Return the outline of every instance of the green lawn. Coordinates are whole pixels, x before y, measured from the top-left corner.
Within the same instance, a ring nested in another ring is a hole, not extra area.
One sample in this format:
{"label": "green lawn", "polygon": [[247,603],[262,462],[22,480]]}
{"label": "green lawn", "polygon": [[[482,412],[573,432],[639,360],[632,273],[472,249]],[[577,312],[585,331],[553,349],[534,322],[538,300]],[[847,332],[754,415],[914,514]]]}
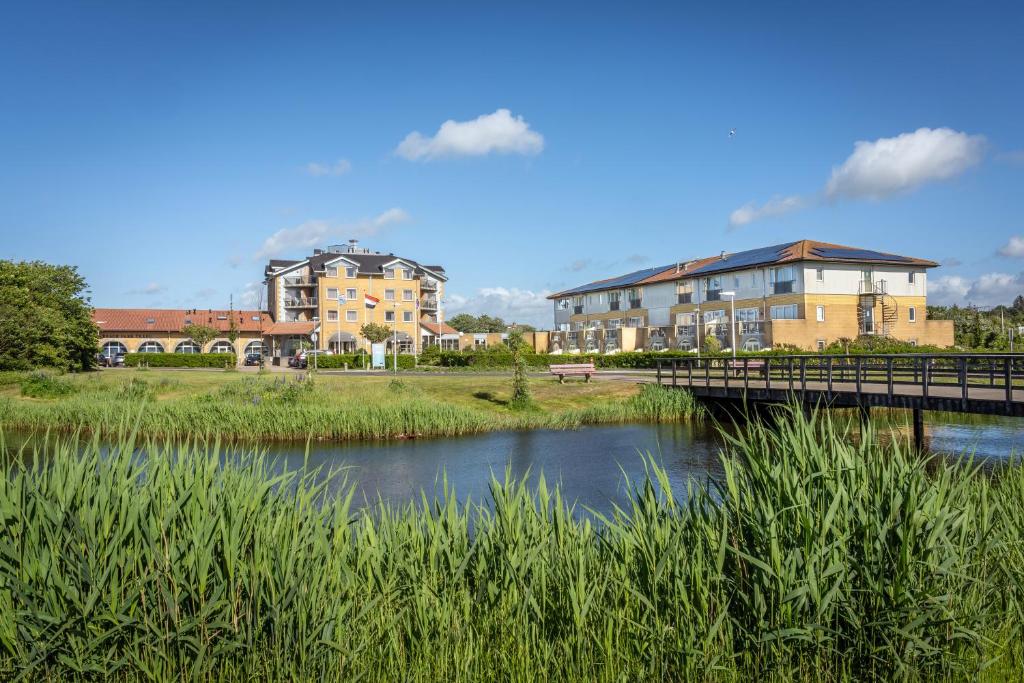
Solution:
{"label": "green lawn", "polygon": [[559,382],[549,377],[535,378],[530,382],[535,404],[530,410],[514,410],[507,405],[511,394],[511,376],[401,374],[376,376],[319,374],[310,382],[296,373],[274,373],[125,369],[56,377],[29,391],[25,387],[32,381],[29,375],[8,375],[0,385],[0,420],[16,428],[86,429],[110,432],[124,421],[132,421],[145,433],[164,436],[214,435],[247,440],[276,439],[379,439],[464,434],[503,429],[536,428],[574,428],[587,423],[680,419],[698,411],[689,393],[639,385],[628,381]]}

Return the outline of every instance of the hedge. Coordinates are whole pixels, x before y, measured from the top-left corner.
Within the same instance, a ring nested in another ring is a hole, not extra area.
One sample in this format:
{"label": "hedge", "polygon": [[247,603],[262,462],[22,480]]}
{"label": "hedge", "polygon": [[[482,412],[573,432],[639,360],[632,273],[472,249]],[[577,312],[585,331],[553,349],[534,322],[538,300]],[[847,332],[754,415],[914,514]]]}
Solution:
{"label": "hedge", "polygon": [[237,364],[237,358],[235,354],[229,353],[208,353],[194,354],[172,353],[130,353],[124,357],[125,366],[130,367],[142,366],[168,368],[219,368],[232,367]]}
{"label": "hedge", "polygon": [[[316,362],[318,369],[341,369],[347,366],[348,369],[356,369],[369,368],[371,364],[371,357],[366,354],[336,354],[332,355],[318,355]],[[398,354],[398,369],[413,369],[416,364],[415,356],[408,354]],[[388,354],[385,359],[387,368],[394,369],[394,355]]]}

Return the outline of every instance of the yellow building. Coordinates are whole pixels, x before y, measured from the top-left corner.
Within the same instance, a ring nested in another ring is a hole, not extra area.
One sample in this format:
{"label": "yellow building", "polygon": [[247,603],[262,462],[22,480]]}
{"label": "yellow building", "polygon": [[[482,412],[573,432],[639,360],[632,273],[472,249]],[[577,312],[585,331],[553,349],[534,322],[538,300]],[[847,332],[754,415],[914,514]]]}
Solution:
{"label": "yellow building", "polygon": [[553,350],[607,352],[621,350],[698,349],[710,335],[721,347],[751,350],[790,345],[805,350],[820,349],[839,339],[866,336],[883,336],[923,345],[952,346],[953,322],[927,320],[927,271],[939,265],[928,260],[808,240],[690,260],[634,272],[553,294],[555,327],[551,342]]}
{"label": "yellow building", "polygon": [[438,325],[444,322],[442,303],[446,275],[442,266],[426,266],[407,258],[372,251],[359,247],[354,239],[347,244],[314,251],[311,256],[300,261],[271,260],[266,267],[267,307],[274,324],[268,333],[271,355],[285,357],[293,354],[299,342],[309,338],[317,331],[314,347],[344,353],[363,349],[369,352],[370,344],[359,332],[366,323],[376,323],[392,328],[401,353],[416,353],[422,349],[424,338],[432,335],[422,324]]}
{"label": "yellow building", "polygon": [[[253,310],[176,309],[140,309],[96,308],[93,312],[93,320],[99,329],[101,353],[108,357],[132,353],[235,353],[241,361],[247,353],[264,353],[263,333],[273,325],[269,315]],[[183,329],[190,325],[211,327],[220,333],[202,348],[195,342],[183,334]]]}

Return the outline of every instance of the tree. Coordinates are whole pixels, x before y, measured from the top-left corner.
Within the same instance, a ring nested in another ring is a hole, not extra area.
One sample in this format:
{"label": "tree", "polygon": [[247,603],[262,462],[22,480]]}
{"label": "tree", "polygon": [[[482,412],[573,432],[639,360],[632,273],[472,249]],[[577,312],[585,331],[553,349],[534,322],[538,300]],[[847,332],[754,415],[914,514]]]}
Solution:
{"label": "tree", "polygon": [[529,407],[532,401],[527,374],[527,365],[526,354],[529,348],[523,339],[522,332],[514,331],[509,334],[508,341],[512,356],[512,397],[510,401],[510,406],[516,409],[523,409]]}
{"label": "tree", "polygon": [[98,348],[98,330],[92,319],[92,311],[87,294],[87,283],[74,266],[51,265],[40,261],[22,262],[0,260],[0,369],[29,369],[35,367],[51,367],[67,370],[86,370],[93,366]]}
{"label": "tree", "polygon": [[204,325],[192,324],[182,327],[182,332],[183,336],[188,337],[198,345],[201,351],[206,348],[207,344],[219,335],[219,331],[212,327]]}
{"label": "tree", "polygon": [[381,343],[388,339],[392,334],[392,330],[388,326],[376,323],[366,323],[360,329],[360,334],[372,343]]}
{"label": "tree", "polygon": [[500,318],[483,315],[476,317],[469,314],[463,313],[455,316],[448,320],[447,324],[460,332],[467,333],[486,333],[503,332],[508,329],[508,325]]}
{"label": "tree", "polygon": [[1012,304],[1012,308],[1019,313],[1024,313],[1024,295],[1018,295],[1014,300]]}
{"label": "tree", "polygon": [[722,348],[722,344],[716,336],[712,334],[708,334],[703,341],[703,351],[712,354],[720,352]]}

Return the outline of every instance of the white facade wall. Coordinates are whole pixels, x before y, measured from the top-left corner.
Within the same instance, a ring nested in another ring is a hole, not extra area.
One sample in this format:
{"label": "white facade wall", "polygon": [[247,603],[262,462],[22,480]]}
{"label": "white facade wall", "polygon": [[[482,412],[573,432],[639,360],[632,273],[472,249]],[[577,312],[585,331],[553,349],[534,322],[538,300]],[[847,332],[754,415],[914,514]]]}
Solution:
{"label": "white facade wall", "polygon": [[[925,269],[920,267],[878,266],[862,266],[855,264],[824,264],[820,266],[804,262],[803,273],[807,293],[818,294],[857,294],[860,290],[860,285],[866,269],[872,271],[872,282],[885,281],[887,293],[894,296],[926,296],[927,284],[927,275]],[[818,268],[822,268],[824,280],[818,282],[817,275]],[[914,283],[910,284],[908,272],[914,272]]]}
{"label": "white facade wall", "polygon": [[648,326],[667,326],[671,324],[669,308],[677,302],[675,282],[665,282],[648,285],[644,285],[642,289],[642,304],[648,313]]}

